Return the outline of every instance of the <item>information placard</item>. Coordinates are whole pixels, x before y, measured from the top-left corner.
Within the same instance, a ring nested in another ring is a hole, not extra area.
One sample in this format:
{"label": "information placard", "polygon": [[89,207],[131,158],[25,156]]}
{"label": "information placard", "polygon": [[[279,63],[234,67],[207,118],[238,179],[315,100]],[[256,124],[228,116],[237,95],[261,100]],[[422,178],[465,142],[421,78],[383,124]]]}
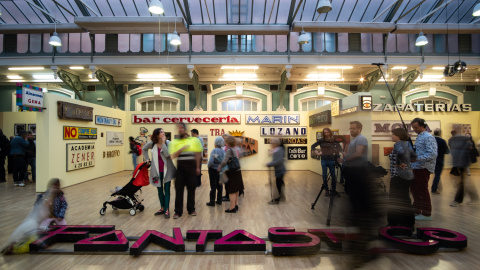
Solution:
{"label": "information placard", "polygon": [[107,146],[114,145],[123,145],[124,136],[124,132],[108,131],[106,133],[106,137],[107,141],[106,144]]}
{"label": "information placard", "polygon": [[66,144],[67,161],[66,172],[87,168],[95,166],[95,143],[76,143],[74,144]]}

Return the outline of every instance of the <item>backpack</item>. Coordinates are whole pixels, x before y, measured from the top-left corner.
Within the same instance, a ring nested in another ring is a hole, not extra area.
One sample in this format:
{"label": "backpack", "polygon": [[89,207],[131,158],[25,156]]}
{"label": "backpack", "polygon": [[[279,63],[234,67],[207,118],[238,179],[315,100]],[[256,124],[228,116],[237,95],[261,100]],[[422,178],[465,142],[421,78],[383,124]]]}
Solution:
{"label": "backpack", "polygon": [[140,145],[139,144],[135,144],[135,146],[137,150],[137,155],[142,155],[142,149]]}

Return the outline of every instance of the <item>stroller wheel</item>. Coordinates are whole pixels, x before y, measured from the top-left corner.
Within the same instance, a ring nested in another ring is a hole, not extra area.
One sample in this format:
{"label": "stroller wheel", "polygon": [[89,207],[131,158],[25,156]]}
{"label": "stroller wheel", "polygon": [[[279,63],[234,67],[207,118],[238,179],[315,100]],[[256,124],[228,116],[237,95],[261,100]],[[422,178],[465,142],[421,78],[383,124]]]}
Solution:
{"label": "stroller wheel", "polygon": [[137,207],[140,211],[144,211],[145,208],[143,204],[142,206],[141,204]]}
{"label": "stroller wheel", "polygon": [[136,210],[134,209],[130,209],[130,215],[133,216],[136,214]]}
{"label": "stroller wheel", "polygon": [[101,208],[100,211],[100,215],[104,215],[106,211],[106,208]]}
{"label": "stroller wheel", "polygon": [[112,209],[115,210],[119,209],[118,208],[112,205]]}

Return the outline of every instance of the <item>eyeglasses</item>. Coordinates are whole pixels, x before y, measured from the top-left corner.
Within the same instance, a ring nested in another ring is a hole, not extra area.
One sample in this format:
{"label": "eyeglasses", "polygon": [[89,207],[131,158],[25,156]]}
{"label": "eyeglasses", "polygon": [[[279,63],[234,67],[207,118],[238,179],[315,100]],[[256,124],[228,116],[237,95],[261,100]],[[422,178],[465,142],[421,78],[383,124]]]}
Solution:
{"label": "eyeglasses", "polygon": [[349,128],[349,130],[357,130],[359,128]]}

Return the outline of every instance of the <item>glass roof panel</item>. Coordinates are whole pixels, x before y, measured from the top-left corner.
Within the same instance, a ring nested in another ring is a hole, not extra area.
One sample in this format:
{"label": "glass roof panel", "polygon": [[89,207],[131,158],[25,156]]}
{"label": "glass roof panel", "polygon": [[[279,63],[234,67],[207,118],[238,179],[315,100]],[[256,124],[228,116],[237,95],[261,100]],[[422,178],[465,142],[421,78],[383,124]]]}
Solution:
{"label": "glass roof panel", "polygon": [[[342,8],[342,4],[344,3],[344,0],[340,1],[334,1],[330,4],[332,4],[332,10],[326,14],[321,13],[317,21],[323,21],[327,20],[328,21],[336,21],[339,13],[340,13]],[[315,11],[312,21],[314,21],[317,19],[318,15],[319,14]]]}
{"label": "glass roof panel", "polygon": [[250,24],[251,20],[251,4],[252,0],[240,0],[240,23],[243,24]]}
{"label": "glass roof panel", "polygon": [[[82,1],[95,11],[97,14],[101,15],[101,12],[100,14],[99,10],[93,0],[82,0]],[[92,17],[95,17],[95,13],[94,15],[93,13],[90,9],[86,8],[88,10]]]}
{"label": "glass roof panel", "polygon": [[270,24],[274,24],[275,20],[278,3],[279,1],[270,0],[267,2],[267,6],[265,14],[265,24],[268,24],[270,19]]}
{"label": "glass roof panel", "polygon": [[[213,12],[213,1],[206,1],[201,0],[201,3],[203,14],[204,23],[206,24],[210,24],[210,21],[212,25],[215,24],[215,20]],[[206,2],[206,6],[205,3]]]}
{"label": "glass roof panel", "polygon": [[[409,8],[411,8],[415,5],[410,5],[411,0],[404,0],[395,14],[392,19],[391,22],[394,22],[401,16],[409,10]],[[388,14],[388,12],[386,12],[385,16],[381,21],[383,22]]]}
{"label": "glass roof panel", "polygon": [[217,24],[227,24],[226,5],[226,0],[216,0],[214,1],[215,7],[214,13],[215,11],[214,17],[216,21]]}
{"label": "glass roof panel", "polygon": [[[462,1],[464,2],[461,2],[459,7],[455,12],[448,22],[449,23],[458,23],[459,21],[465,23],[469,23],[473,16],[472,17],[473,8],[471,8],[471,2],[467,1]],[[449,14],[453,12],[457,7],[457,3],[455,1],[450,4],[456,8],[449,7]]]}
{"label": "glass roof panel", "polygon": [[110,5],[114,13],[114,16],[118,16],[121,17],[126,16],[126,9],[125,11],[122,7],[122,4],[118,1],[120,0],[107,0],[107,1]]}
{"label": "glass roof panel", "polygon": [[[358,0],[344,0],[344,4],[339,17],[337,14],[338,18],[338,21],[345,22],[347,22],[349,19],[356,4],[358,5]],[[322,15],[319,20],[324,20],[325,16],[326,15]]]}
{"label": "glass roof panel", "polygon": [[[148,6],[146,1],[144,0],[134,0],[135,2],[135,4],[138,10],[138,14],[140,14],[140,16],[151,16],[151,14],[148,10]],[[168,11],[169,1],[163,0],[162,3],[166,12]]]}
{"label": "glass roof panel", "polygon": [[290,11],[290,8],[292,0],[280,0],[279,4],[280,6],[278,11],[278,15],[276,17],[276,23],[279,24],[286,24],[288,20],[288,16]]}
{"label": "glass roof panel", "polygon": [[[14,4],[13,2],[1,1],[2,4],[8,12],[2,10],[2,18],[8,23],[15,23],[24,24],[28,24],[30,23],[27,19]],[[3,18],[4,14],[9,15],[4,18]],[[11,18],[12,15],[15,19]]]}
{"label": "glass roof panel", "polygon": [[[414,9],[404,17],[397,22],[399,23],[408,23],[419,11],[419,7],[417,7]],[[410,9],[414,8],[417,4],[421,2],[423,0],[411,0],[407,6],[404,12],[404,14],[410,10]]]}
{"label": "glass roof panel", "polygon": [[191,0],[190,2],[189,0],[190,17],[191,15],[192,24],[202,24],[204,23],[200,7],[200,0]]}
{"label": "glass roof panel", "polygon": [[[311,21],[312,16],[316,13],[316,11],[317,1],[313,0],[309,0],[311,1],[305,1],[305,7],[302,11],[302,15],[300,17],[300,21]],[[300,11],[299,12],[300,14]]]}
{"label": "glass roof panel", "polygon": [[133,16],[137,17],[138,16],[137,9],[136,11],[135,7],[133,3],[133,0],[129,0],[131,1],[122,1],[123,4],[126,12],[127,14],[127,16]]}
{"label": "glass roof panel", "polygon": [[252,23],[255,24],[263,24],[264,20],[264,13],[266,13],[265,10],[268,10],[268,3],[266,9],[265,6],[266,2],[265,1],[255,0],[253,4],[254,4],[253,13],[253,19]]}
{"label": "glass roof panel", "polygon": [[[58,3],[77,16],[82,17],[83,17],[83,15],[74,0],[68,0],[70,1],[64,0],[57,0]],[[58,8],[62,10],[62,12],[66,13],[66,11],[60,7]],[[46,0],[42,0],[44,1]]]}
{"label": "glass roof panel", "polygon": [[[103,16],[114,16],[111,9],[110,8],[107,3],[107,1],[103,0],[95,0],[96,4],[97,4],[99,9],[100,9]],[[148,11],[148,8],[147,9]]]}
{"label": "glass roof panel", "polygon": [[[27,2],[23,2],[17,1],[14,3],[16,3],[18,7],[25,15],[29,19],[31,23],[36,24],[45,22],[49,23],[48,22],[44,16],[41,16],[41,14],[39,14],[37,15],[33,9],[31,8]],[[37,10],[40,13],[42,13],[41,12]],[[40,15],[40,19],[39,17]]]}
{"label": "glass roof panel", "polygon": [[372,2],[369,0],[368,2],[366,1],[358,1],[360,2],[356,5],[355,10],[354,10],[350,20],[352,22],[359,22],[363,15],[366,11],[367,7],[369,7],[368,3]]}

